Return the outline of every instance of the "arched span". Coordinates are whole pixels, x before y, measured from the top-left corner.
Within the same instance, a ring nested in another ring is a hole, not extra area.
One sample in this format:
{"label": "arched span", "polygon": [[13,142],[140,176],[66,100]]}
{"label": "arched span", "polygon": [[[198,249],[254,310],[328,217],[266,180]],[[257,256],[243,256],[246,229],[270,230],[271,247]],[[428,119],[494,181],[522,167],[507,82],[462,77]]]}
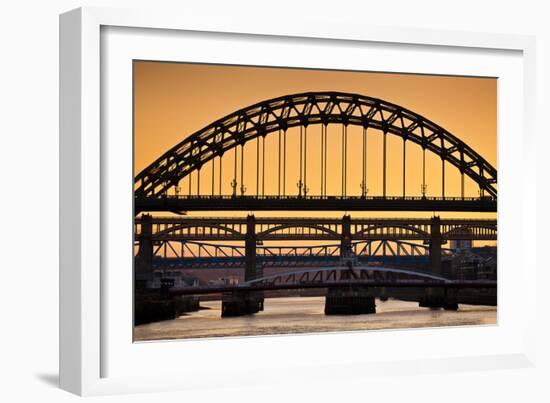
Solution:
{"label": "arched span", "polygon": [[497,225],[482,225],[478,224],[476,225],[467,225],[456,227],[442,233],[444,238],[458,238],[462,236],[466,239],[470,239],[474,234],[483,234],[489,237],[494,237],[495,240],[497,236]]}
{"label": "arched span", "polygon": [[301,224],[284,224],[275,226],[257,234],[258,239],[262,239],[266,236],[282,230],[294,228],[298,229],[299,228],[308,228],[313,229],[318,231],[332,236],[336,239],[339,239],[340,235],[335,231],[325,227],[321,225],[300,223]]}
{"label": "arched span", "polygon": [[[380,272],[405,275],[416,277],[423,280],[450,281],[443,277],[411,270],[403,269],[394,267],[372,266],[357,266],[353,268],[357,272],[363,271]],[[247,285],[253,285],[276,280],[282,277],[286,277],[294,275],[298,276],[308,273],[313,274],[321,272],[342,271],[348,271],[350,268],[343,266],[339,266],[335,267],[322,267],[311,269],[280,273],[251,280],[245,283]]]}
{"label": "arched span", "polygon": [[243,236],[243,234],[229,227],[221,225],[210,223],[203,224],[184,224],[172,226],[165,229],[156,233],[155,234],[155,238],[162,238],[163,235],[170,235],[178,232],[179,231],[189,230],[193,228],[200,229],[204,232],[205,229],[215,229],[231,235]]}
{"label": "arched span", "polygon": [[376,129],[400,137],[436,154],[476,182],[480,188],[496,199],[497,170],[468,145],[437,124],[412,111],[395,104],[379,99],[357,94],[334,92],[309,92],[270,99],[239,110],[216,121],[188,137],[165,153],[136,176],[134,187],[136,197],[149,197],[165,194],[169,188],[176,187],[180,180],[212,159],[222,155],[229,150],[256,138],[293,127],[317,124],[334,124],[353,125]]}
{"label": "arched span", "polygon": [[376,230],[380,230],[399,229],[422,236],[422,237],[429,238],[430,234],[427,232],[419,229],[412,226],[392,224],[375,224],[361,230],[353,234],[355,236],[367,235],[372,233],[376,233]]}

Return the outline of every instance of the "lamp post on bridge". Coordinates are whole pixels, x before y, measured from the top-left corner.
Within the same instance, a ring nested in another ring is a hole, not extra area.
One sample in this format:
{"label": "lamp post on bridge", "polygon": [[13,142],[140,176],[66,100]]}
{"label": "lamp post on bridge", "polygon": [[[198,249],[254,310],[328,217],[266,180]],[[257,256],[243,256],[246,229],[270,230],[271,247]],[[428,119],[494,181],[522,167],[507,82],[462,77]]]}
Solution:
{"label": "lamp post on bridge", "polygon": [[367,185],[365,181],[362,181],[360,185],[360,186],[362,193],[362,198],[366,198],[367,193],[368,195],[368,190]]}
{"label": "lamp post on bridge", "polygon": [[236,179],[233,179],[230,184],[230,185],[232,188],[232,197],[236,197],[237,186],[237,182]]}
{"label": "lamp post on bridge", "polygon": [[427,191],[427,184],[423,183],[422,185],[421,183],[421,194],[423,199],[427,198],[426,197]]}

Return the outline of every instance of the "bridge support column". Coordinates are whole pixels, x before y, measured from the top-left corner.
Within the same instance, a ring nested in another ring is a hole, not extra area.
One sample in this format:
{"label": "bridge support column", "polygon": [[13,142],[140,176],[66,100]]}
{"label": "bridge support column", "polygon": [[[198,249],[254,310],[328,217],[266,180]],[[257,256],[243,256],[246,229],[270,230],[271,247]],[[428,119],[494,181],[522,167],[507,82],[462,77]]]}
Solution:
{"label": "bridge support column", "polygon": [[440,225],[440,218],[436,216],[431,219],[431,224],[430,247],[430,260],[431,274],[438,276],[442,275],[441,274],[441,246],[443,242]]}
{"label": "bridge support column", "polygon": [[348,287],[341,287],[329,288],[327,294],[325,302],[325,315],[345,315],[368,314],[372,314],[376,313],[375,298],[369,290],[368,287],[356,286],[352,286]]}
{"label": "bridge support column", "polygon": [[443,308],[446,310],[454,310],[454,311],[458,310],[458,289],[454,288],[445,288],[444,293],[444,301]]}
{"label": "bridge support column", "polygon": [[[263,310],[264,304],[264,297],[262,291],[241,291],[237,290],[229,293],[225,293],[222,297],[222,317],[240,316],[253,314]],[[256,251],[257,237],[255,231],[255,227],[256,221],[254,215],[248,215],[246,225],[245,250],[245,282],[250,281],[261,276],[262,274],[257,262]]]}
{"label": "bridge support column", "polygon": [[340,257],[344,259],[347,258],[351,258],[352,254],[351,230],[351,219],[349,215],[344,215],[342,219],[341,244]]}
{"label": "bridge support column", "polygon": [[379,292],[379,299],[384,302],[388,300],[389,299],[388,295],[388,291],[387,287],[380,287]]}
{"label": "bridge support column", "polygon": [[259,291],[245,291],[235,290],[235,291],[224,293],[222,297],[222,308],[221,317],[231,317],[248,315],[257,313],[263,310],[264,301],[263,292]]}
{"label": "bridge support column", "polygon": [[153,253],[152,230],[152,219],[151,215],[146,214],[142,216],[141,223],[141,229],[139,237],[139,241],[138,252],[135,258],[135,266],[134,264],[136,288],[140,289],[147,288],[147,283],[153,280]]}
{"label": "bridge support column", "polygon": [[134,261],[135,295],[134,318],[135,324],[140,324],[172,319],[177,317],[176,301],[168,295],[167,291],[169,287],[174,285],[168,282],[163,284],[160,289],[156,289],[152,288],[153,274],[153,252],[152,229],[152,219],[151,215],[146,214],[141,217],[141,224],[140,233],[138,237],[138,251]]}
{"label": "bridge support column", "polygon": [[256,221],[254,215],[248,215],[246,222],[245,254],[245,281],[249,281],[257,278],[257,266],[256,251],[257,237],[255,231],[255,227]]}
{"label": "bridge support column", "polygon": [[[429,248],[430,254],[430,271],[432,275],[441,276],[441,245],[443,244],[443,240],[441,232],[441,225],[439,216],[436,216],[431,219]],[[426,288],[424,296],[420,299],[419,306],[424,307],[428,307],[433,309],[437,309],[445,307],[445,291],[441,288]]]}

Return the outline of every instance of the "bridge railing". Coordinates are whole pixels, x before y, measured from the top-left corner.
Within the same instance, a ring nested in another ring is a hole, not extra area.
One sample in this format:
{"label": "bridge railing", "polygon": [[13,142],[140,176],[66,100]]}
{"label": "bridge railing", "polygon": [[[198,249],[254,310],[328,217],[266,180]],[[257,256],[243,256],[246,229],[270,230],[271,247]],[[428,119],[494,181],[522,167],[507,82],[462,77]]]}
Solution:
{"label": "bridge railing", "polygon": [[[145,197],[148,199],[164,199],[187,200],[205,199],[220,200],[244,199],[259,200],[293,200],[297,199],[318,200],[376,200],[419,201],[423,200],[432,201],[486,201],[491,202],[497,199],[491,196],[475,197],[447,196],[443,197],[431,196],[372,196],[350,195],[343,196],[339,195],[328,195],[324,196],[320,195],[246,195],[183,195],[181,194],[177,195],[161,194],[161,195]],[[141,197],[135,196],[137,200]]]}

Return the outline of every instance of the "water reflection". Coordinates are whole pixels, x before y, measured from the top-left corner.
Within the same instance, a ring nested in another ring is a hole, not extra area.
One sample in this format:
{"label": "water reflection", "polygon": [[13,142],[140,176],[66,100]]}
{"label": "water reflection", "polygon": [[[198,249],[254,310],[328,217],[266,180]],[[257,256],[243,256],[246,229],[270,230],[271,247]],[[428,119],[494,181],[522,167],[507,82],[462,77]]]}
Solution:
{"label": "water reflection", "polygon": [[324,315],[324,297],[311,297],[309,298],[281,298],[265,299],[265,310],[255,315],[239,317],[221,318],[221,302],[217,301],[202,302],[201,306],[209,308],[183,315],[177,319],[136,326],[134,336],[136,341],[191,338],[256,335],[299,333],[315,333],[329,331],[365,330],[465,325],[496,324],[497,307],[460,305],[459,311],[432,310],[418,307],[418,303],[394,300],[376,301],[377,314],[372,315],[328,316]]}

